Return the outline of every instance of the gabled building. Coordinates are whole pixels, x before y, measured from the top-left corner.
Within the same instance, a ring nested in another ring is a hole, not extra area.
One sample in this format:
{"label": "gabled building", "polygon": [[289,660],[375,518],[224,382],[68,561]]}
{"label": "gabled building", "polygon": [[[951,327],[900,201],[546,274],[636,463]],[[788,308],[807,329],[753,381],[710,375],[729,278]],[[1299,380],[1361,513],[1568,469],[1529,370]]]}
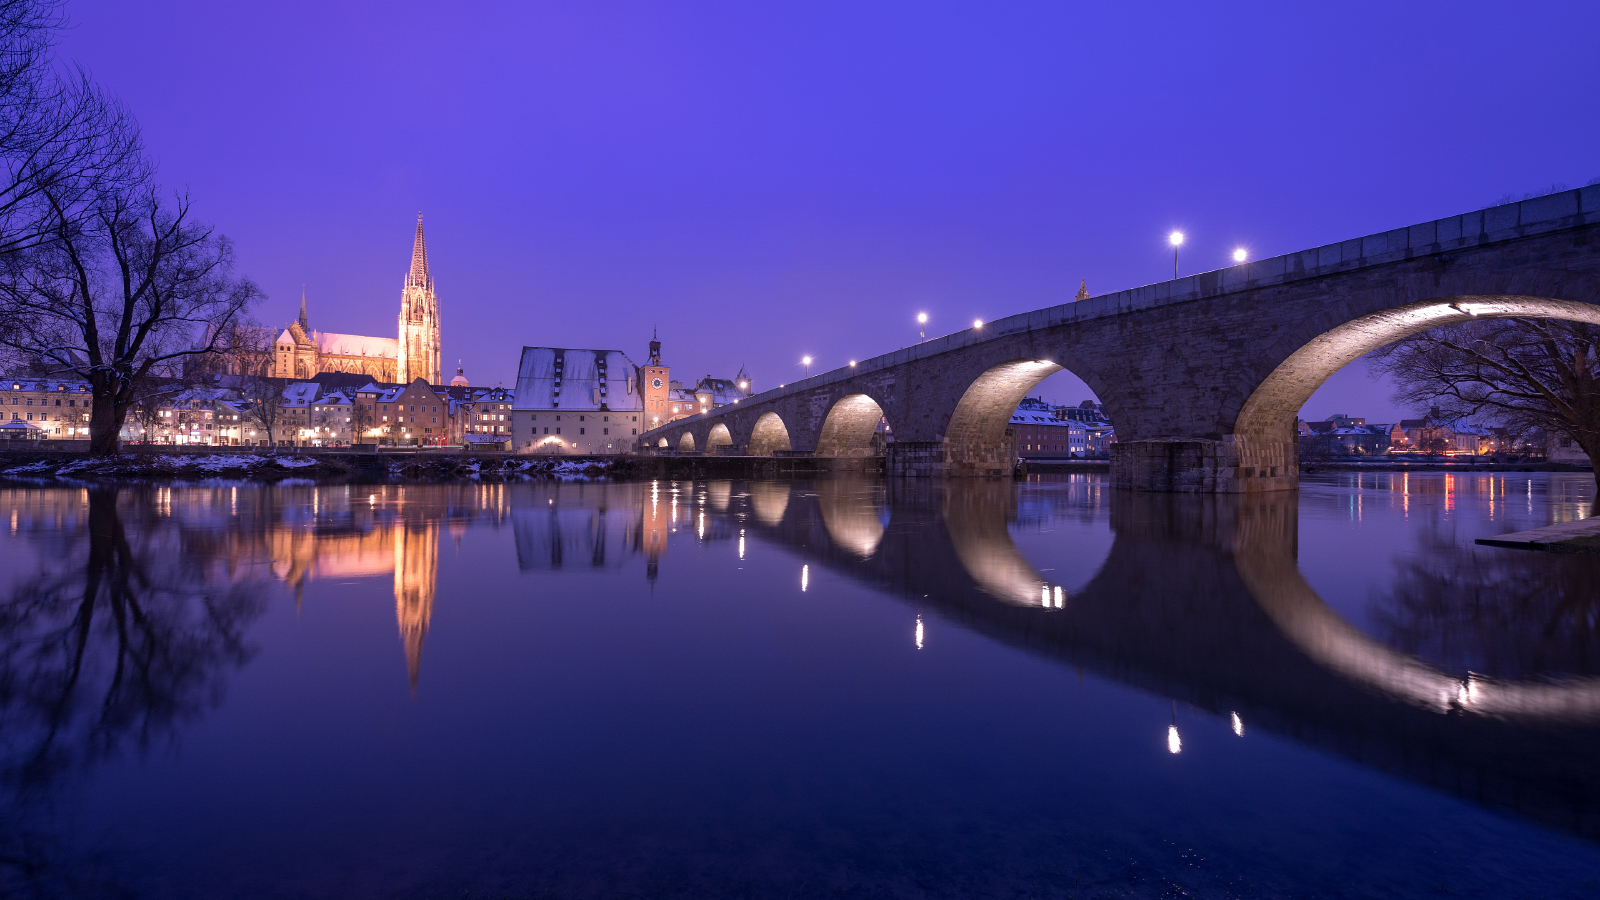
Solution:
{"label": "gabled building", "polygon": [[749,375],[742,369],[731,379],[715,378],[709,375],[701,379],[692,392],[698,407],[697,412],[707,412],[733,403],[751,396]]}
{"label": "gabled building", "polygon": [[465,388],[465,395],[459,399],[453,396],[455,438],[454,442],[484,449],[502,449],[510,443],[515,392],[501,387],[489,388]]}
{"label": "gabled building", "polygon": [[381,443],[396,446],[441,446],[451,443],[450,403],[445,389],[435,387],[418,377],[409,384],[389,389],[376,398],[378,420],[377,425],[382,435]]}
{"label": "gabled building", "polygon": [[510,417],[512,449],[520,453],[601,455],[626,453],[634,449],[645,412],[640,369],[622,351],[532,347],[523,347]]}
{"label": "gabled building", "polygon": [[1082,458],[1088,455],[1087,430],[1084,423],[1074,420],[1058,419],[1049,405],[1040,402],[1036,405],[1018,409],[1010,419],[1009,426],[1018,456],[1025,459]]}

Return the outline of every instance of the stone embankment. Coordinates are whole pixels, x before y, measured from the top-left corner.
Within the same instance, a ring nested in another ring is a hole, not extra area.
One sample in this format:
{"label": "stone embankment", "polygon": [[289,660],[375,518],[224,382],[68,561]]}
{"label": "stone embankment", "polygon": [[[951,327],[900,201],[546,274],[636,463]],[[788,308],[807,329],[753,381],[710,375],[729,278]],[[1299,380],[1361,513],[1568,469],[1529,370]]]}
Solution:
{"label": "stone embankment", "polygon": [[240,452],[126,452],[119,456],[99,458],[55,452],[0,451],[0,480],[40,482],[211,480],[274,482],[290,479],[321,481],[434,481],[467,480],[498,481],[529,478],[581,478],[626,477],[634,466],[626,459],[595,457],[520,457],[505,455],[330,453],[307,454]]}

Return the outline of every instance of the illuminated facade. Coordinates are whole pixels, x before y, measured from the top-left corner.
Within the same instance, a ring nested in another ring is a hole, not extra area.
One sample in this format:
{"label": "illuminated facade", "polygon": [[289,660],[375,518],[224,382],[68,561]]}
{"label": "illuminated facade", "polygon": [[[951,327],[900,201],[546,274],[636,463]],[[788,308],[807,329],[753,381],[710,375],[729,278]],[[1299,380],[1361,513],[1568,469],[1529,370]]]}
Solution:
{"label": "illuminated facade", "polygon": [[675,418],[669,406],[672,387],[670,379],[670,369],[662,363],[660,341],[653,336],[649,346],[650,353],[647,364],[641,368],[641,378],[645,417],[650,429]]}
{"label": "illuminated facade", "polygon": [[7,379],[0,383],[0,420],[7,422],[27,423],[37,430],[27,432],[34,439],[87,439],[90,403],[89,386],[86,382],[28,378]]}
{"label": "illuminated facade", "polygon": [[441,379],[440,335],[437,300],[428,265],[421,213],[419,211],[411,264],[403,289],[398,325],[399,361],[397,383],[409,383],[420,378],[431,384],[439,384]]}
{"label": "illuminated facade", "polygon": [[361,374],[378,381],[393,382],[397,372],[397,341],[392,338],[322,332],[310,328],[306,301],[303,296],[298,319],[285,328],[275,339],[271,375],[279,378],[304,380],[325,372]]}
{"label": "illuminated facade", "polygon": [[[304,381],[322,373],[346,373],[364,375],[379,383],[409,383],[419,377],[434,385],[441,381],[439,314],[436,293],[430,274],[421,217],[419,213],[410,266],[403,285],[396,338],[324,332],[311,328],[304,295],[298,318],[278,333],[274,341],[270,376]],[[228,362],[223,368],[233,372],[237,365]]]}
{"label": "illuminated facade", "polygon": [[630,452],[635,445],[645,410],[640,383],[641,371],[624,352],[613,350],[587,350],[541,347],[523,347],[509,421],[512,450],[521,453],[580,455],[609,455]]}

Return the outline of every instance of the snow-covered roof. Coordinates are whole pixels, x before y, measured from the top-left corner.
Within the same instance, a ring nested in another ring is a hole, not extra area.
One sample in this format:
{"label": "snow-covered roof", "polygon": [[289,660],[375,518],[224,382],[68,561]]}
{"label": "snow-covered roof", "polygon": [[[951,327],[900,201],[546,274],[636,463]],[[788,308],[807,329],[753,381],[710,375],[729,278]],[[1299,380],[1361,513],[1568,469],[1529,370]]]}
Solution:
{"label": "snow-covered roof", "polygon": [[87,382],[76,380],[66,380],[12,377],[8,379],[0,377],[0,390],[11,390],[37,392],[86,392],[90,389]]}
{"label": "snow-covered roof", "polygon": [[512,408],[520,410],[552,410],[594,411],[603,408],[613,411],[642,411],[643,407],[637,368],[622,351],[523,347]]}
{"label": "snow-covered roof", "polygon": [[1083,423],[1071,420],[1063,420],[1055,418],[1052,414],[1033,412],[1025,412],[1020,410],[1010,418],[1010,424],[1047,425],[1068,428],[1083,428]]}
{"label": "snow-covered roof", "polygon": [[297,382],[285,386],[281,405],[291,407],[304,407],[315,401],[319,393],[321,386],[315,382]]}
{"label": "snow-covered roof", "polygon": [[738,388],[736,380],[730,379],[713,378],[707,375],[696,386],[694,390],[695,395],[710,394],[710,401],[713,406],[721,406],[730,404],[746,398],[750,394]]}
{"label": "snow-covered roof", "polygon": [[327,332],[317,332],[314,336],[319,352],[325,354],[392,359],[398,359],[398,338],[342,334]]}

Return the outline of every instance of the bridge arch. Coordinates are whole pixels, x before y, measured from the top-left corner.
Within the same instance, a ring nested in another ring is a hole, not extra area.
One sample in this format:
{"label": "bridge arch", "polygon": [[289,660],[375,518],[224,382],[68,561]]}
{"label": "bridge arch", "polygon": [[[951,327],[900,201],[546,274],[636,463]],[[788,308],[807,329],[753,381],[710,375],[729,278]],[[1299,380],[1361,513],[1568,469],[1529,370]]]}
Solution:
{"label": "bridge arch", "polygon": [[872,439],[878,425],[885,415],[881,405],[866,393],[850,393],[840,398],[830,407],[819,432],[815,453],[819,457],[839,457],[860,458],[874,455]]}
{"label": "bridge arch", "polygon": [[992,366],[977,377],[965,390],[952,413],[944,435],[946,473],[951,474],[1002,474],[1011,471],[1013,449],[1004,436],[1018,405],[1039,382],[1066,367],[1044,359],[1014,359]]}
{"label": "bridge arch", "polygon": [[718,422],[710,428],[705,441],[705,451],[707,455],[714,454],[719,447],[732,445],[733,441],[728,426],[723,422]]}
{"label": "bridge arch", "polygon": [[669,447],[669,443],[667,438],[664,436],[659,439],[658,447],[664,449]]}
{"label": "bridge arch", "polygon": [[753,456],[772,456],[781,451],[788,451],[793,449],[788,430],[782,418],[774,411],[767,411],[761,415],[752,428],[746,454]]}
{"label": "bridge arch", "polygon": [[678,448],[679,452],[692,452],[696,450],[696,445],[693,431],[685,429],[682,433],[678,441]]}
{"label": "bridge arch", "polygon": [[1430,299],[1375,312],[1337,324],[1322,322],[1308,323],[1309,339],[1302,330],[1288,338],[1299,344],[1264,378],[1244,400],[1233,428],[1239,438],[1293,442],[1295,421],[1299,411],[1315,390],[1340,369],[1375,349],[1433,328],[1485,318],[1555,318],[1600,325],[1600,306],[1591,303],[1532,296],[1480,296],[1467,295]]}

